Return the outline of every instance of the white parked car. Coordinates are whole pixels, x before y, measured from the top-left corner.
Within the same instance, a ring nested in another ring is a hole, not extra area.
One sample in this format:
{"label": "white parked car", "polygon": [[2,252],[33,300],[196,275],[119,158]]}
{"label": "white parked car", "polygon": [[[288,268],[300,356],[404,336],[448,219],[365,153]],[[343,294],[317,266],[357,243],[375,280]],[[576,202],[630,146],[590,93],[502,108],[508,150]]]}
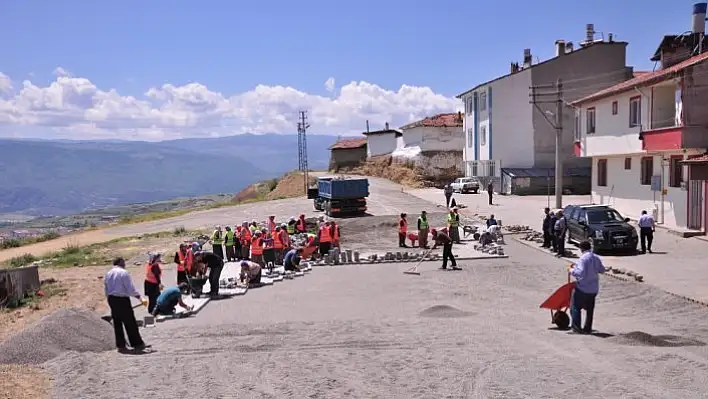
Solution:
{"label": "white parked car", "polygon": [[480,184],[478,180],[474,178],[468,177],[459,178],[454,181],[451,185],[453,192],[466,193],[472,192],[476,194],[480,188]]}

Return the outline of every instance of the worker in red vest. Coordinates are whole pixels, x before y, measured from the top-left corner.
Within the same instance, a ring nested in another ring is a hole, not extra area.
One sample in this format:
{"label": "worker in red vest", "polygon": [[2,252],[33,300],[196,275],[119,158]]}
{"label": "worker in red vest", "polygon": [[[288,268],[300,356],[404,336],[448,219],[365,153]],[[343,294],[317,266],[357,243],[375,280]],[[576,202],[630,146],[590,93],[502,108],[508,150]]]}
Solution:
{"label": "worker in red vest", "polygon": [[272,232],[273,247],[275,251],[275,264],[282,264],[282,260],[284,245],[282,234],[282,230],[280,226],[276,226],[273,233]]}
{"label": "worker in red vest", "polygon": [[189,249],[187,245],[183,243],[184,244],[180,244],[179,249],[176,253],[174,259],[174,263],[177,264],[177,286],[183,282],[187,282],[187,274],[191,271],[191,267],[193,260],[193,255],[191,249]]}
{"label": "worker in red vest", "polygon": [[148,313],[152,313],[156,305],[158,298],[163,287],[161,281],[162,274],[161,259],[161,255],[159,254],[150,254],[149,259],[145,266],[145,276],[144,291],[145,295],[148,299]]}
{"label": "worker in red vest", "polygon": [[252,239],[252,235],[249,226],[248,222],[243,222],[239,237],[241,244],[241,258],[242,260],[246,259],[250,259],[250,250]]}
{"label": "worker in red vest", "polygon": [[262,232],[256,231],[253,236],[250,249],[251,251],[251,261],[255,262],[264,267],[263,256],[263,252],[264,248],[263,243]]}
{"label": "worker in red vest", "polygon": [[283,256],[285,255],[292,246],[292,244],[290,236],[288,229],[288,224],[284,223],[279,227],[281,227],[281,231],[280,232],[281,236],[281,240],[283,244]]}
{"label": "worker in red vest", "polygon": [[404,248],[408,247],[405,242],[407,235],[408,228],[407,215],[406,213],[401,213],[400,216],[398,230],[399,242],[398,246]]}
{"label": "worker in red vest", "polygon": [[330,228],[330,233],[332,237],[332,244],[333,248],[340,248],[340,227],[333,221],[331,221]]}
{"label": "worker in red vest", "polygon": [[328,254],[332,246],[332,235],[329,220],[320,227],[318,232],[319,250],[321,256],[324,256]]}
{"label": "worker in red vest", "polygon": [[305,214],[300,214],[298,220],[296,224],[296,231],[299,233],[305,233],[307,232],[306,225]]}
{"label": "worker in red vest", "polygon": [[268,230],[268,232],[272,234],[275,230],[277,225],[275,221],[275,217],[274,215],[270,215],[266,226]]}

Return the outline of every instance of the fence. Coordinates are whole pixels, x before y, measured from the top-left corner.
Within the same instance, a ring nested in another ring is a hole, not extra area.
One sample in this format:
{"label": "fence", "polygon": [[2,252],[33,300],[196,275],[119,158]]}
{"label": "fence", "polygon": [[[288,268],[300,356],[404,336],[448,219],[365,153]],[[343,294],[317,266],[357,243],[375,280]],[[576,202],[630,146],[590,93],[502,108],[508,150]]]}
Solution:
{"label": "fence", "polygon": [[497,160],[476,160],[474,161],[467,161],[466,169],[466,175],[472,177],[492,177],[501,178],[501,161]]}

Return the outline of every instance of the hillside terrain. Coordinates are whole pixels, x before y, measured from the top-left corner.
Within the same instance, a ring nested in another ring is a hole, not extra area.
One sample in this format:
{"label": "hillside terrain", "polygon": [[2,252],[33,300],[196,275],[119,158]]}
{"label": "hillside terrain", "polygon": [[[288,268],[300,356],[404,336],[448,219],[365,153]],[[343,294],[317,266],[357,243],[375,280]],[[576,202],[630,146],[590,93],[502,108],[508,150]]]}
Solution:
{"label": "hillside terrain", "polygon": [[[249,134],[222,138],[186,139],[158,142],[112,141],[57,141],[0,139],[0,214],[47,215],[66,215],[84,211],[128,204],[170,200],[175,198],[237,192],[252,183],[280,175],[295,168],[297,163],[297,135],[253,135]],[[313,169],[326,168],[329,155],[328,147],[337,140],[335,136],[310,136],[308,140],[309,167]]]}

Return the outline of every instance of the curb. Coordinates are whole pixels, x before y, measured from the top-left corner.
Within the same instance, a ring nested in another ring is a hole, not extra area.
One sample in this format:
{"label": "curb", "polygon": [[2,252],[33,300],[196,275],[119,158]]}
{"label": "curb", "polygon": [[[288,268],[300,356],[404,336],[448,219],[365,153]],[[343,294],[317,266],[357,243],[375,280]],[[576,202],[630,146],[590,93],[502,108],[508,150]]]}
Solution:
{"label": "curb", "polygon": [[[423,260],[410,258],[407,260],[383,260],[374,262],[368,261],[361,261],[357,263],[322,264],[313,264],[312,267],[326,267],[349,266],[361,266],[383,264],[400,263],[398,264],[409,263],[414,263],[419,262],[423,263],[428,262],[441,262],[443,258],[433,259],[425,259]],[[505,259],[510,257],[507,255],[496,255],[492,256],[486,256],[464,257],[455,257],[455,261],[481,260],[494,259]]]}
{"label": "curb", "polygon": [[[688,302],[703,306],[708,308],[708,301],[703,301],[688,297],[684,295],[673,293],[655,285],[652,286],[669,295],[676,298],[684,300]],[[604,275],[611,278],[629,283],[641,284],[645,281],[639,282],[634,279],[630,279],[614,273],[610,272],[611,273],[605,273]],[[545,251],[541,251],[539,248],[524,240],[514,237],[514,240],[525,246],[535,249],[539,252],[545,253]],[[561,259],[572,262],[572,259],[564,257],[560,258]]]}

